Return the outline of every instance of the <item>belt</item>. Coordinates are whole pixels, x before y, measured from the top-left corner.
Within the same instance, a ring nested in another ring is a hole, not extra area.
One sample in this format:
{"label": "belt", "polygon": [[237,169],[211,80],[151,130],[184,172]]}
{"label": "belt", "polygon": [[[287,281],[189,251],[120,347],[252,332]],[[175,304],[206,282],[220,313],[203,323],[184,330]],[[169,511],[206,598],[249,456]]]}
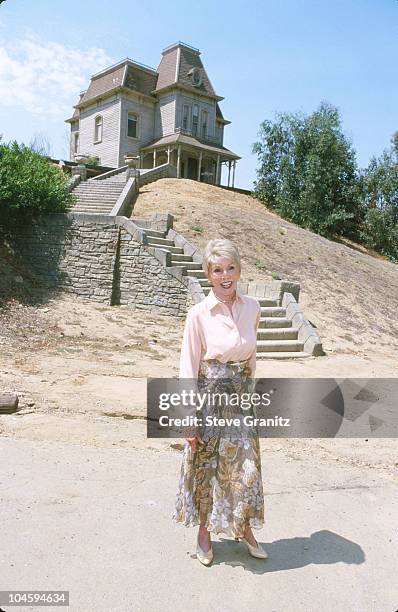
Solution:
{"label": "belt", "polygon": [[208,363],[218,363],[224,365],[239,365],[244,364],[250,361],[250,359],[243,360],[239,361],[233,361],[221,362],[220,360],[213,358],[215,359],[208,359],[206,360],[202,359],[201,362]]}

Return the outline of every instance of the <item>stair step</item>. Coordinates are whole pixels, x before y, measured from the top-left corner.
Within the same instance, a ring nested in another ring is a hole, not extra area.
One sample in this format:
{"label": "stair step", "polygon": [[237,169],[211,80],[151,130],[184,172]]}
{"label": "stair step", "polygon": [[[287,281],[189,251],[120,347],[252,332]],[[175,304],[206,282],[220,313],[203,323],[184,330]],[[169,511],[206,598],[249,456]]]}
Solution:
{"label": "stair step", "polygon": [[109,215],[111,211],[111,209],[108,210],[98,209],[78,208],[80,209],[74,209],[70,212],[77,213],[100,214]]}
{"label": "stair step", "polygon": [[261,317],[260,319],[259,328],[280,328],[285,327],[287,328],[292,326],[292,320],[285,317]]}
{"label": "stair step", "polygon": [[282,317],[287,314],[286,313],[286,309],[281,307],[261,307],[261,316],[264,317]]}
{"label": "stair step", "polygon": [[264,351],[268,352],[275,351],[290,351],[290,352],[303,350],[303,343],[296,340],[257,340],[257,352],[261,352]]}
{"label": "stair step", "polygon": [[[185,267],[190,270],[194,270],[198,271],[202,270],[202,264],[197,263],[189,261],[185,262],[178,261],[174,261],[173,265],[176,266]],[[173,257],[172,260],[173,262]]]}
{"label": "stair step", "polygon": [[311,357],[311,354],[301,351],[289,352],[291,351],[279,352],[270,352],[265,351],[256,353],[256,357],[258,360],[267,359],[293,359]]}
{"label": "stair step", "polygon": [[123,184],[118,184],[116,185],[103,185],[99,186],[85,185],[79,185],[75,187],[74,191],[89,192],[100,192],[107,191],[111,192],[118,191],[122,191],[124,186]]}
{"label": "stair step", "polygon": [[173,247],[175,246],[174,241],[169,239],[157,237],[149,236],[148,244],[152,246],[153,245],[157,245]]}
{"label": "stair step", "polygon": [[292,328],[279,328],[263,329],[259,329],[257,335],[258,340],[297,340],[298,328],[290,327]]}
{"label": "stair step", "polygon": [[155,244],[150,244],[146,245],[149,246],[153,248],[158,248],[167,252],[169,252],[174,255],[178,256],[183,254],[183,248],[179,247],[174,247],[153,243]]}
{"label": "stair step", "polygon": [[117,198],[112,198],[112,199],[100,197],[94,199],[78,198],[77,197],[76,203],[81,203],[89,205],[92,204],[109,204],[113,205],[117,202]]}
{"label": "stair step", "polygon": [[178,263],[182,264],[184,262],[190,262],[192,261],[192,257],[190,255],[180,254],[173,254],[171,261],[172,265],[177,265]]}
{"label": "stair step", "polygon": [[87,182],[81,183],[79,184],[91,184],[95,185],[102,184],[115,184],[120,183],[127,182],[127,178],[126,174],[121,174],[113,177],[111,177],[104,179],[88,180]]}
{"label": "stair step", "polygon": [[87,206],[83,204],[80,204],[73,207],[74,210],[82,208],[89,210],[95,209],[102,210],[112,210],[113,206],[94,206],[96,205],[91,206]]}
{"label": "stair step", "polygon": [[76,189],[72,191],[72,193],[84,196],[92,196],[90,195],[96,196],[100,195],[100,196],[104,195],[113,196],[120,194],[123,190],[123,189],[88,189]]}
{"label": "stair step", "polygon": [[155,230],[150,230],[144,229],[144,231],[145,235],[149,237],[164,238],[165,236],[165,232],[163,232]]}
{"label": "stair step", "polygon": [[94,191],[111,190],[109,191],[118,190],[122,190],[123,186],[123,183],[111,184],[101,184],[97,185],[89,184],[85,183],[87,184],[80,184],[76,186],[74,190],[77,191]]}
{"label": "stair step", "polygon": [[279,307],[278,300],[266,298],[258,298],[257,296],[256,300],[257,299],[261,307]]}
{"label": "stair step", "polygon": [[192,265],[190,263],[188,268],[184,271],[184,273],[185,275],[194,277],[199,278],[207,279],[207,278],[203,270],[201,269],[193,269],[189,266]]}

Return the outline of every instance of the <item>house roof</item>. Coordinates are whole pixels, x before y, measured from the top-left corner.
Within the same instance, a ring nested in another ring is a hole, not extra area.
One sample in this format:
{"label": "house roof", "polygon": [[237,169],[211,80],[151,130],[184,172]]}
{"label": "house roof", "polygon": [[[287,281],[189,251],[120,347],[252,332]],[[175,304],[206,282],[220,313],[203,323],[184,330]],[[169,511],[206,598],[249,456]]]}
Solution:
{"label": "house roof", "polygon": [[155,70],[126,58],[126,59],[92,76],[90,84],[88,88],[81,97],[76,107],[83,106],[95,99],[123,87],[142,94],[152,97],[152,91],[155,89],[158,76]]}
{"label": "house roof", "polygon": [[109,71],[104,74],[100,72],[100,76],[93,76],[89,86],[83,96],[79,101],[78,105],[83,104],[100,96],[118,87],[122,86],[125,68],[124,64],[120,65],[117,65],[114,69]]}
{"label": "house roof", "polygon": [[[200,51],[182,42],[178,42],[163,50],[161,60],[157,70],[139,63],[127,58],[93,75],[90,82],[88,89],[81,94],[72,117],[65,121],[74,123],[79,117],[79,109],[97,99],[122,89],[126,89],[149,97],[155,100],[158,93],[166,88],[179,87],[185,90],[211,97],[221,101],[223,97],[217,96],[200,59]],[[195,68],[199,69],[202,78],[200,85],[194,86],[191,79],[192,72]],[[231,122],[224,119],[217,102],[217,119],[226,124]]]}
{"label": "house roof", "polygon": [[128,64],[123,86],[133,91],[138,91],[136,92],[142,93],[148,96],[152,95],[151,92],[155,89],[157,80],[158,77],[156,73],[151,74],[147,71],[145,71],[134,65]]}
{"label": "house roof", "polygon": [[[161,60],[157,70],[159,76],[157,81],[156,92],[173,85],[180,85],[193,91],[214,97],[218,97],[216,94],[200,58],[200,51],[184,43],[178,42],[163,50]],[[202,77],[201,85],[193,86],[191,78],[191,71],[195,68],[199,69]]]}
{"label": "house roof", "polygon": [[176,134],[171,134],[155,141],[140,150],[145,152],[155,148],[178,144],[185,145],[190,147],[199,149],[216,154],[228,159],[241,159],[241,157],[223,146],[213,146],[209,144],[206,144],[193,137],[178,133]]}

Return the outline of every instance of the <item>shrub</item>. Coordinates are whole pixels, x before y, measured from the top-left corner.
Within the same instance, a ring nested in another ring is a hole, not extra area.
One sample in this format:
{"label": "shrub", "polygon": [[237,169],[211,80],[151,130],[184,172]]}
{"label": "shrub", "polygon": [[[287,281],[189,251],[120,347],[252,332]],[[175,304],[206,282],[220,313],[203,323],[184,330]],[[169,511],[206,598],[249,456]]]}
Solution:
{"label": "shrub", "polygon": [[11,227],[20,218],[30,218],[45,213],[65,211],[72,201],[72,197],[67,188],[67,180],[62,171],[42,155],[23,145],[14,142],[9,144],[0,143],[0,225]]}

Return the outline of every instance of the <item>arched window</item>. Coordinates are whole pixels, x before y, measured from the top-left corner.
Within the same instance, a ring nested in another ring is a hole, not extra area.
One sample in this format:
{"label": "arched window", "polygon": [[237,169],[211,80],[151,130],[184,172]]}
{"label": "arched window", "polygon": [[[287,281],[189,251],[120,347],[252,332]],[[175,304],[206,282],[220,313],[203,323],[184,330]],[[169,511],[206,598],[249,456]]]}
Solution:
{"label": "arched window", "polygon": [[95,143],[97,143],[102,141],[103,120],[103,116],[99,115],[95,117],[94,142]]}

